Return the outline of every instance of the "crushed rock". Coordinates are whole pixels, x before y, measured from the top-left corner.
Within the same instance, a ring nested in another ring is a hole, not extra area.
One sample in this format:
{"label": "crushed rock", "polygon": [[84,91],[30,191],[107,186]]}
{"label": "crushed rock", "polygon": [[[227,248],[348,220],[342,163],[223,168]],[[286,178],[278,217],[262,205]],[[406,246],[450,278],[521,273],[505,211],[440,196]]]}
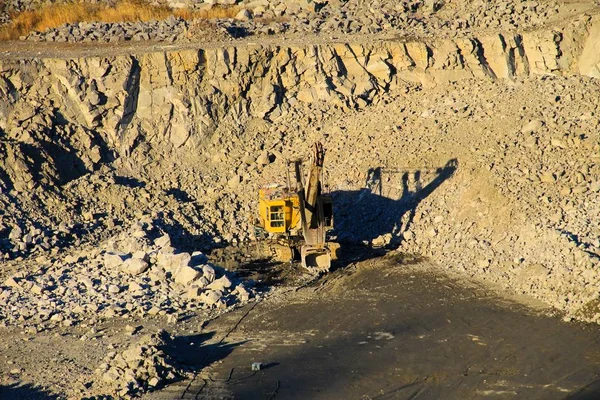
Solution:
{"label": "crushed rock", "polygon": [[128,315],[142,316],[149,315],[169,315],[197,309],[225,309],[234,304],[247,301],[254,295],[250,284],[244,283],[222,268],[209,263],[205,255],[197,251],[192,253],[178,252],[171,246],[171,239],[149,217],[135,223],[127,230],[116,236],[105,241],[97,248],[84,248],[68,255],[41,261],[35,273],[18,272],[7,278],[0,287],[0,324],[24,326],[39,331],[59,326],[69,326],[89,318],[94,319]]}
{"label": "crushed rock", "polygon": [[[156,390],[186,375],[185,369],[177,364],[165,351],[168,343],[172,339],[167,332],[163,330],[157,333],[141,337],[139,341],[121,352],[110,352],[94,372],[94,379],[89,389],[90,393],[101,393],[105,395],[112,395],[127,398],[137,397],[146,392]],[[100,398],[94,395],[93,399]]]}

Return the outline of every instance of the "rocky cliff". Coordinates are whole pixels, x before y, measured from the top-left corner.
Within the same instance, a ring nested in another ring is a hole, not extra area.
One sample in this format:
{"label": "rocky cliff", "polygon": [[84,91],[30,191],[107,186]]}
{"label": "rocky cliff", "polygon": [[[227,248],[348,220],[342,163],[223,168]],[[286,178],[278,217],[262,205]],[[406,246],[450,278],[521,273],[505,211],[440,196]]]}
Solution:
{"label": "rocky cliff", "polygon": [[[344,128],[337,126],[337,133],[324,133],[321,120],[403,99],[397,95],[465,84],[476,98],[478,87],[497,83],[503,87],[535,76],[600,78],[600,20],[585,15],[552,30],[425,42],[403,41],[310,44],[299,46],[241,44],[236,46],[97,57],[68,58],[54,57],[0,61],[0,186],[4,217],[0,227],[5,257],[25,256],[40,243],[44,249],[64,238],[51,225],[60,221],[82,223],[87,233],[113,229],[118,219],[130,219],[137,213],[169,210],[185,237],[206,242],[246,240],[252,236],[251,218],[256,185],[281,173],[270,163],[307,147],[309,139],[321,135],[339,135],[351,164],[336,169],[334,187],[359,187],[368,175],[359,169],[376,161],[387,162],[383,154],[396,145],[363,130],[343,137]],[[429,232],[434,221],[424,217],[420,225],[415,221],[410,233],[393,231],[405,240],[407,249],[424,253],[442,263],[451,255],[456,263],[476,275],[493,269],[493,279],[520,290],[530,282],[521,275],[511,275],[494,267],[512,260],[511,250],[525,234],[509,238],[497,229],[488,242],[503,249],[491,263],[478,247],[459,250],[478,234],[463,232],[464,238]],[[560,281],[565,276],[581,276],[581,269],[594,269],[598,260],[583,249],[566,251],[569,259],[541,256],[547,246],[569,249],[575,241],[560,237],[557,226],[535,226],[535,234],[520,247],[529,260],[527,267]],[[565,286],[536,284],[530,293],[572,313],[597,296],[593,288],[600,276],[587,274],[583,291],[578,277]],[[441,192],[443,197],[431,196],[422,206],[442,209],[460,205],[463,198],[479,199],[478,185],[486,178],[490,160],[466,162],[459,156],[460,163],[473,169],[457,181],[463,186]],[[528,222],[529,214],[523,211],[545,193],[534,192],[527,202],[521,198],[506,208],[506,225]],[[480,225],[478,232],[489,230],[496,224],[495,216],[472,211],[460,221],[463,226]],[[494,113],[473,120],[468,100],[465,107],[451,111],[464,116],[463,147],[467,148],[472,127]],[[504,196],[502,174],[488,181],[489,209]],[[570,262],[580,267],[551,275],[553,265]],[[424,145],[423,151],[405,166],[410,169],[434,150]],[[546,124],[538,121],[538,126],[520,131],[530,135]],[[531,140],[524,137],[515,139],[507,132],[503,140]],[[425,119],[432,114],[428,109],[420,115]],[[348,153],[350,143],[361,144]],[[435,162],[441,165],[446,161],[440,155]],[[545,174],[535,182],[551,180]],[[359,232],[353,239],[366,240]],[[586,120],[597,121],[592,112]],[[541,279],[538,272],[531,280]],[[567,292],[568,305],[562,300]],[[420,241],[411,241],[415,233]]]}
{"label": "rocky cliff", "polygon": [[[93,168],[101,161],[103,149],[126,155],[140,140],[164,147],[194,149],[224,121],[239,122],[255,117],[274,121],[297,102],[308,103],[322,101],[343,109],[362,107],[377,100],[377,95],[413,84],[427,87],[471,78],[492,79],[509,79],[531,75],[563,75],[578,74],[600,78],[600,21],[584,16],[559,30],[458,39],[427,43],[392,41],[376,43],[351,44],[341,43],[310,45],[299,47],[252,45],[109,57],[90,57],[75,59],[47,58],[0,62],[0,93],[4,100],[0,109],[0,128],[3,138],[11,140],[12,145],[38,143],[50,140],[44,136],[62,129],[78,131],[76,142],[62,136],[60,141],[67,141],[86,168]],[[19,184],[20,178],[8,171],[12,182]]]}

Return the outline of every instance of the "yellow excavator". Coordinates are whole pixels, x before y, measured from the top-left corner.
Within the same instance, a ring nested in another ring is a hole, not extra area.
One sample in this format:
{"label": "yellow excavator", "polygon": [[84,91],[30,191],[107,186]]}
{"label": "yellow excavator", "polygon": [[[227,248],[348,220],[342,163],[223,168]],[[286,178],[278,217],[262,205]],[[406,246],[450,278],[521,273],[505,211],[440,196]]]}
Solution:
{"label": "yellow excavator", "polygon": [[[305,181],[302,178],[301,167],[303,163],[302,159],[291,160],[287,162],[287,185],[273,184],[264,187],[259,190],[259,218],[257,228],[268,237],[268,244],[273,256],[280,261],[291,261],[300,257],[303,267],[312,272],[320,273],[329,271],[331,267],[331,261],[336,258],[340,246],[336,243],[326,241],[326,232],[333,228],[333,202],[331,196],[322,193],[324,151],[321,143],[316,143]],[[290,170],[292,166],[295,177],[295,187],[291,188],[290,175]]]}

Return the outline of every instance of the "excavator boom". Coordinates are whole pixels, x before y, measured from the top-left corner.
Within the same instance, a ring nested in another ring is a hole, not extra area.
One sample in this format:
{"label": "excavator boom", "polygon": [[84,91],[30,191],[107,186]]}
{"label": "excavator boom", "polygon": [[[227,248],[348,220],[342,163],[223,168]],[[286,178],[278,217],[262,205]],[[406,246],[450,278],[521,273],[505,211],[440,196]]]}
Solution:
{"label": "excavator boom", "polygon": [[303,236],[305,240],[305,244],[301,248],[301,256],[302,264],[305,268],[319,272],[324,272],[329,270],[331,266],[331,253],[325,242],[326,236],[326,224],[321,193],[321,179],[324,157],[324,151],[321,143],[316,143],[314,149],[313,158],[307,174],[306,187],[303,186],[301,176],[300,167],[301,161],[295,160],[295,173],[296,177]]}

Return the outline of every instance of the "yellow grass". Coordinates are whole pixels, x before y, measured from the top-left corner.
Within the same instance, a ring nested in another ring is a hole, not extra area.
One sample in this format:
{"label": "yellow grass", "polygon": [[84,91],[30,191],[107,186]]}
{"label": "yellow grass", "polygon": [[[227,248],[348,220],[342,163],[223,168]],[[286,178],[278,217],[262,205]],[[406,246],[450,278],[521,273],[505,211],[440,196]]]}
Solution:
{"label": "yellow grass", "polygon": [[183,9],[173,10],[165,6],[152,6],[144,0],[119,0],[114,6],[110,6],[75,2],[49,5],[33,11],[27,11],[11,16],[12,23],[0,30],[0,40],[13,40],[26,35],[34,31],[43,31],[69,23],[100,21],[105,22],[116,22],[162,20],[174,16],[189,20],[194,19],[206,19],[233,18],[239,11],[237,7],[214,7],[198,11]]}

